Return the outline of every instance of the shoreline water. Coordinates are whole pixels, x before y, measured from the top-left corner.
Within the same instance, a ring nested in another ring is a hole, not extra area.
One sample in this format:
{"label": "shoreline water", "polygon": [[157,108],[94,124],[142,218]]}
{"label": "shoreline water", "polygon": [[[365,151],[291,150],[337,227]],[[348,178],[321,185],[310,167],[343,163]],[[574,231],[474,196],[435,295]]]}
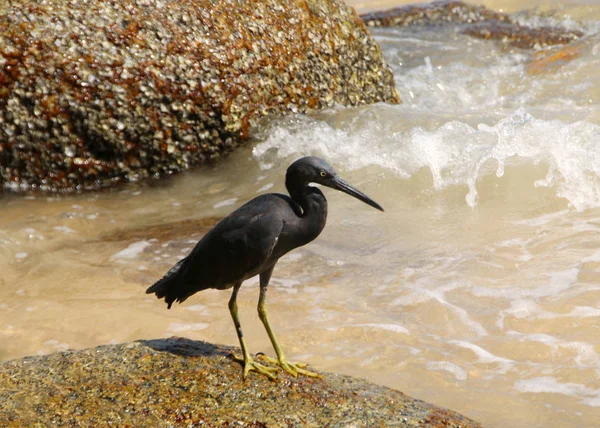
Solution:
{"label": "shoreline water", "polygon": [[[384,216],[327,190],[330,211],[327,228],[318,240],[281,261],[273,275],[268,310],[289,357],[309,361],[318,369],[359,376],[468,415],[488,426],[593,426],[600,401],[600,346],[596,340],[600,301],[600,190],[597,145],[599,114],[598,61],[591,52],[546,74],[531,76],[526,69],[531,54],[443,31],[404,31],[373,30],[394,70],[404,105],[393,107],[382,104],[354,109],[333,109],[312,115],[283,118],[270,124],[256,140],[215,167],[203,168],[166,181],[132,185],[102,193],[65,196],[2,197],[0,212],[0,359],[177,334],[217,343],[238,344],[227,309],[228,292],[207,291],[170,310],[142,291],[192,247],[202,231],[180,222],[205,218],[218,218],[260,193],[283,190],[284,169],[293,158],[309,153],[323,156],[352,182],[387,208]],[[273,352],[256,314],[257,282],[250,280],[239,294],[240,313],[252,352]],[[155,230],[147,236],[116,232],[176,222],[185,225],[176,237]],[[588,30],[595,23],[557,18],[553,20]],[[581,10],[568,2],[566,10]]]}

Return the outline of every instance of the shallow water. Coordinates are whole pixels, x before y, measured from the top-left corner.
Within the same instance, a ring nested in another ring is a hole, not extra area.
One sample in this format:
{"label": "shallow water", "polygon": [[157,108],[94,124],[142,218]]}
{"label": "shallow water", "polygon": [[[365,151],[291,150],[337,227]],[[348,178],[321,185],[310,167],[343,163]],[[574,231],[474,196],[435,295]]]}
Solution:
{"label": "shallow water", "polygon": [[[227,308],[229,292],[205,291],[167,312],[165,305],[143,291],[189,251],[210,223],[261,192],[282,191],[286,165],[301,155],[314,154],[328,159],[344,177],[386,207],[383,214],[345,195],[326,188],[330,214],[325,232],[314,242],[282,258],[275,270],[268,297],[269,316],[290,359],[308,360],[315,369],[357,375],[466,414],[491,427],[594,426],[600,416],[600,55],[595,41],[585,55],[553,71],[532,76],[526,73],[531,53],[509,50],[448,31],[375,31],[394,70],[404,105],[377,105],[280,119],[260,131],[254,144],[234,154],[216,168],[202,168],[167,181],[135,185],[109,192],[66,197],[1,197],[0,210],[0,360],[102,344],[175,335],[235,345],[237,340]],[[247,281],[238,298],[244,331],[252,352],[273,352],[256,313],[257,280]],[[550,20],[597,33],[598,21],[579,22],[563,16],[582,7],[580,2]],[[598,16],[599,5],[592,7],[588,16]]]}

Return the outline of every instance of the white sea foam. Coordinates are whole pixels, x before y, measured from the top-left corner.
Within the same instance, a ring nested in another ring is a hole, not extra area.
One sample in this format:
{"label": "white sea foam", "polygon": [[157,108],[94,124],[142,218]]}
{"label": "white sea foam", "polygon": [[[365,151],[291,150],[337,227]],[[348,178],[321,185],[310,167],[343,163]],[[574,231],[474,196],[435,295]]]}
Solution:
{"label": "white sea foam", "polygon": [[562,346],[561,347],[575,351],[577,355],[574,360],[577,366],[587,368],[593,368],[597,369],[600,368],[600,357],[596,351],[593,344],[580,342],[566,342],[559,345]]}
{"label": "white sea foam", "polygon": [[525,225],[534,227],[538,227],[546,225],[558,219],[564,219],[566,214],[568,214],[569,210],[561,210],[559,211],[553,212],[541,215],[537,217],[533,218],[514,221],[514,224],[519,225]]}
{"label": "white sea foam", "polygon": [[285,289],[289,289],[302,285],[301,281],[296,280],[277,277],[278,278],[272,278],[269,285],[279,288]]}
{"label": "white sea foam", "polygon": [[462,381],[468,379],[468,374],[464,369],[457,365],[448,361],[428,361],[426,365],[429,370],[445,371],[449,372],[454,375],[455,378]]}
{"label": "white sea foam", "polygon": [[262,193],[272,188],[275,185],[272,183],[267,183],[257,190],[256,193]]}
{"label": "white sea foam", "polygon": [[410,334],[409,330],[403,326],[398,324],[380,323],[365,323],[363,324],[349,324],[344,326],[357,327],[363,327],[383,330],[392,332],[397,333],[406,334],[406,335]]}
{"label": "white sea foam", "polygon": [[190,311],[199,312],[203,312],[207,310],[207,306],[200,304],[195,304],[193,305],[185,306],[184,309]]}
{"label": "white sea foam", "polygon": [[486,363],[513,363],[513,361],[508,359],[496,356],[492,354],[488,351],[475,344],[468,342],[460,340],[452,340],[448,342],[464,348],[469,349],[475,353],[478,357],[479,362]]}
{"label": "white sea foam", "polygon": [[208,328],[209,324],[205,323],[170,323],[168,327],[168,331],[172,333],[178,333],[192,331],[199,331]]}
{"label": "white sea foam", "polygon": [[515,361],[505,358],[494,355],[488,351],[481,347],[473,343],[461,340],[451,340],[447,342],[456,345],[463,348],[471,350],[478,358],[478,363],[489,364],[498,364],[497,374],[504,374],[510,370],[515,365]]}
{"label": "white sea foam", "polygon": [[63,232],[68,234],[75,233],[75,231],[67,226],[55,226],[53,229],[57,231]]}
{"label": "white sea foam", "polygon": [[555,337],[545,334],[541,333],[531,334],[524,334],[514,331],[506,331],[507,335],[518,336],[520,342],[526,341],[530,341],[543,343],[551,346],[559,343],[559,339]]}
{"label": "white sea foam", "polygon": [[516,299],[511,302],[511,307],[501,312],[502,317],[509,315],[515,318],[522,319],[549,319],[566,318],[570,317],[577,318],[600,317],[600,309],[594,307],[584,306],[576,306],[570,311],[562,314],[548,311],[542,308],[536,301],[529,299]]}
{"label": "white sea foam", "polygon": [[415,285],[405,285],[404,287],[409,293],[405,295],[397,297],[390,302],[390,305],[412,306],[413,305],[425,303],[429,301],[436,301],[441,305],[447,308],[451,312],[455,314],[460,321],[479,336],[486,336],[489,334],[482,324],[473,319],[466,310],[448,301],[446,297],[446,293],[460,288],[471,287],[469,285],[457,282],[452,282],[443,286],[431,289],[426,288],[429,281],[426,277],[416,281]]}
{"label": "white sea foam", "polygon": [[586,368],[600,368],[600,357],[596,351],[593,344],[583,342],[569,341],[561,340],[553,336],[541,333],[533,334],[526,334],[514,331],[508,331],[506,335],[517,337],[520,343],[528,341],[542,343],[550,347],[553,351],[566,350],[572,351],[576,353],[575,358],[569,361],[573,361],[577,367]]}
{"label": "white sea foam", "polygon": [[577,268],[570,268],[563,271],[548,273],[549,283],[534,288],[520,287],[517,286],[513,287],[493,288],[478,286],[471,287],[471,291],[474,296],[481,297],[486,297],[503,298],[512,300],[512,307],[514,311],[519,312],[533,308],[537,303],[532,299],[536,299],[558,295],[572,288],[576,283],[580,270]]}
{"label": "white sea foam", "polygon": [[596,262],[600,262],[600,250],[596,250],[593,254],[589,256],[582,259],[582,263]]}
{"label": "white sea foam", "polygon": [[[456,120],[447,122],[433,130],[417,127],[406,131],[382,130],[379,121],[363,121],[360,116],[369,114],[368,109],[356,113],[361,126],[348,125],[344,128],[335,128],[325,122],[306,118],[293,118],[275,125],[264,141],[255,146],[253,154],[265,168],[275,163],[273,156],[284,158],[312,153],[343,163],[348,170],[371,166],[377,166],[402,178],[409,178],[424,167],[430,171],[434,189],[439,191],[450,186],[465,186],[468,190],[466,201],[470,206],[475,206],[478,198],[477,180],[493,171],[499,177],[504,175],[506,166],[529,162],[532,166],[542,163],[549,168],[544,178],[531,183],[532,187],[552,187],[557,197],[564,198],[577,210],[600,206],[600,145],[596,144],[600,136],[600,126],[584,121],[566,123],[556,120],[537,119],[521,108],[493,125],[481,124],[475,127]],[[403,116],[404,106],[394,107],[380,107],[388,113],[392,109],[398,117]]]}
{"label": "white sea foam", "polygon": [[600,389],[589,388],[582,384],[569,382],[563,383],[559,382],[556,378],[547,376],[518,380],[514,383],[513,388],[520,392],[535,393],[551,393],[577,397],[582,404],[596,407],[600,406]]}
{"label": "white sea foam", "polygon": [[237,201],[239,199],[235,198],[231,198],[219,202],[213,205],[213,208],[220,208],[222,207],[234,205]]}
{"label": "white sea foam", "polygon": [[31,228],[26,228],[22,231],[26,233],[28,238],[31,240],[43,240],[45,239],[44,236],[37,232],[35,229]]}
{"label": "white sea foam", "polygon": [[600,32],[600,22],[593,20],[587,20],[583,21],[579,19],[575,19],[568,14],[566,14],[560,9],[565,9],[562,5],[555,13],[555,16],[542,15],[536,14],[531,14],[526,11],[512,15],[520,24],[532,27],[557,27],[572,31],[582,31],[588,34],[595,34]]}
{"label": "white sea foam", "polygon": [[412,290],[408,293],[395,298],[389,304],[392,306],[410,306],[426,302],[431,300],[431,295],[423,290],[414,289],[416,290]]}
{"label": "white sea foam", "polygon": [[[429,56],[425,56],[421,63],[413,63],[411,67],[394,67],[398,89],[408,106],[412,109],[424,111],[445,112],[453,111],[458,112],[462,111],[466,114],[474,110],[497,108],[513,102],[513,93],[507,92],[505,82],[522,74],[524,67],[525,56],[519,54],[511,56],[496,56],[494,65],[488,67],[485,73],[478,72],[480,64],[469,64],[460,61],[449,62],[444,58]],[[521,96],[533,95],[525,91]]]}
{"label": "white sea foam", "polygon": [[151,245],[149,241],[143,240],[144,241],[139,241],[131,244],[126,248],[114,254],[110,258],[110,260],[113,261],[125,259],[132,259],[137,258],[139,254],[143,252],[145,248]]}
{"label": "white sea foam", "polygon": [[286,262],[293,263],[297,262],[300,260],[304,257],[304,254],[300,251],[302,250],[296,250],[298,251],[291,252],[286,254],[279,259],[280,262],[288,263]]}
{"label": "white sea foam", "polygon": [[[525,240],[521,238],[512,238],[507,240],[496,243],[494,247],[490,249],[491,252],[495,252],[497,248],[512,248],[516,247],[519,248],[522,254],[518,258],[518,262],[527,262],[533,259],[534,257],[531,253],[526,247],[534,240],[530,239]],[[495,267],[503,267],[500,265],[495,265]],[[493,262],[488,264],[494,266]]]}

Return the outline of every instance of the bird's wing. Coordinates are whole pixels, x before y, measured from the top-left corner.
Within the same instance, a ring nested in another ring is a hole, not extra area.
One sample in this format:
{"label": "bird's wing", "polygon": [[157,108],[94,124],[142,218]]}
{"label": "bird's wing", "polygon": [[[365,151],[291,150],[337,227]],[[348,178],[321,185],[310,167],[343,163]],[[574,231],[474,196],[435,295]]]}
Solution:
{"label": "bird's wing", "polygon": [[197,245],[188,257],[179,278],[197,291],[207,288],[227,288],[236,283],[258,274],[272,263],[270,259],[283,227],[283,222],[280,216],[276,215],[276,211],[247,209],[241,209],[232,213],[211,230]]}

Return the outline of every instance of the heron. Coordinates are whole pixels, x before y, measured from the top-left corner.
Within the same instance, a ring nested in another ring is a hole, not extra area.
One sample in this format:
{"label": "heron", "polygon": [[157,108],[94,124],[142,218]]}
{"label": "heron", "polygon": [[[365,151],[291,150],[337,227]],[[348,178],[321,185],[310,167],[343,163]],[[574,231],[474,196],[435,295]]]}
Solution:
{"label": "heron", "polygon": [[190,254],[178,262],[158,281],[147,289],[146,293],[155,293],[158,299],[164,298],[169,310],[175,301],[180,303],[199,291],[211,288],[221,290],[234,288],[228,304],[242,352],[242,357],[233,356],[243,364],[243,379],[252,371],[263,374],[272,380],[276,379],[277,368],[258,363],[249,353],[241,327],[236,299],[242,282],[259,274],[259,288],[258,313],[277,355],[276,359],[265,356],[266,360],[280,367],[295,378],[300,374],[312,377],[321,376],[306,369],[307,365],[288,361],[276,338],[267,316],[266,303],[267,288],[276,263],[285,254],[314,240],[325,227],[327,215],[327,201],[322,191],[312,184],[318,184],[344,192],[381,211],[383,207],[341,178],[328,163],[318,157],[308,156],[294,161],[286,171],[285,184],[290,196],[276,193],[263,194],[251,200],[225,217],[201,238]]}

